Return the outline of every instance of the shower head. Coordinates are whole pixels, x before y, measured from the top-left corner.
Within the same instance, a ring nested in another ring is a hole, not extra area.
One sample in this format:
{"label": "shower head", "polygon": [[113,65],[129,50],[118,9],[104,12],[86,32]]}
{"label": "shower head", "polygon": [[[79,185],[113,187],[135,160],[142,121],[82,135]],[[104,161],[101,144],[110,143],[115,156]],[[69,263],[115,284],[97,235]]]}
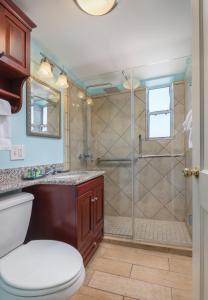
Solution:
{"label": "shower head", "polygon": [[110,88],[105,88],[103,89],[106,93],[111,94],[120,92],[119,88],[115,87],[108,87]]}

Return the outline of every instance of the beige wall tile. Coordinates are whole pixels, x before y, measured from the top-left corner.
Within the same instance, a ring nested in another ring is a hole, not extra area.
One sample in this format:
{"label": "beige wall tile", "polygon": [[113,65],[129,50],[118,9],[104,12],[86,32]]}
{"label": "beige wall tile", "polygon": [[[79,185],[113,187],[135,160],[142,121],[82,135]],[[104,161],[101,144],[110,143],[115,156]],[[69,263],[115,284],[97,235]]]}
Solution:
{"label": "beige wall tile", "polygon": [[178,259],[180,260],[170,258],[169,261],[170,266],[170,270],[174,272],[186,274],[192,274],[192,260],[184,260]]}
{"label": "beige wall tile", "polygon": [[138,299],[153,300],[171,300],[171,289],[157,285],[144,282],[123,277],[100,272],[96,271],[93,276],[89,284],[90,287],[96,288],[113,293],[121,295]]}
{"label": "beige wall tile", "polygon": [[192,286],[191,276],[189,275],[181,274],[168,271],[154,269],[141,266],[133,266],[132,272],[131,274],[131,278],[147,282],[169,287],[187,290],[191,290]]}

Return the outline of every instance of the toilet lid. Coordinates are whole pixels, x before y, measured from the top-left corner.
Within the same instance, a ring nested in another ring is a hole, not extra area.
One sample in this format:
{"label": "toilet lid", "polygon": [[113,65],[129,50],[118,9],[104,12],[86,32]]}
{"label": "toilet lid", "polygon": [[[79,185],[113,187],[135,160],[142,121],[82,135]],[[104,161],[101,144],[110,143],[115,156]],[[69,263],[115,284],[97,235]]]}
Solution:
{"label": "toilet lid", "polygon": [[18,289],[31,290],[49,289],[71,281],[77,276],[83,267],[83,261],[81,256],[77,250],[64,242],[40,240],[42,241],[33,241],[25,245],[21,246],[4,257],[0,261],[0,272],[2,280],[7,284]]}

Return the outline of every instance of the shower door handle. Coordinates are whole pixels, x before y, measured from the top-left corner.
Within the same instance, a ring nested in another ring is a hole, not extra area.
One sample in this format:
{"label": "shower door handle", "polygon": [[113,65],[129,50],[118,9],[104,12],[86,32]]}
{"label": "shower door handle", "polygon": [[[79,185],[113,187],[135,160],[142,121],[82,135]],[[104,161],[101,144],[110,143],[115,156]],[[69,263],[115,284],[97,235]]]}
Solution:
{"label": "shower door handle", "polygon": [[139,134],[139,156],[142,156],[142,151],[143,153],[142,148],[142,136],[143,135]]}

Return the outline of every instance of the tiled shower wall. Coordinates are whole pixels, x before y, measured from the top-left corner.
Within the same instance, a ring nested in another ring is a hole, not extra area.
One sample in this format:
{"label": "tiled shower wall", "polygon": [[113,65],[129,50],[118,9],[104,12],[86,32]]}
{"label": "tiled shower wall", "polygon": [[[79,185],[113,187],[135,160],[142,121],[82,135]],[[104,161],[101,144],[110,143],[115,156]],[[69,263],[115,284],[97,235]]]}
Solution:
{"label": "tiled shower wall", "polygon": [[[105,215],[132,217],[132,186],[131,175],[132,169],[130,163],[109,163],[97,164],[97,158],[129,158],[131,154],[131,122],[130,93],[126,92],[118,94],[102,96],[95,99],[91,114],[92,139],[91,148],[94,159],[93,163],[88,163],[88,168],[98,168],[106,170],[105,183]],[[135,182],[135,200],[134,213],[136,217],[163,220],[174,220],[185,221],[186,217],[185,182],[182,172],[185,162],[183,158],[160,158],[142,159],[138,160],[135,166],[134,178]],[[174,139],[168,139],[149,141],[145,139],[145,131],[146,117],[145,113],[146,101],[146,90],[140,90],[135,92],[135,132],[136,136],[135,155],[139,156],[139,134],[142,134],[143,144],[143,154],[184,154],[184,135],[182,125],[184,118],[185,91],[184,82],[174,83]]]}
{"label": "tiled shower wall", "polygon": [[84,150],[84,145],[86,144],[85,137],[85,133],[86,123],[85,116],[86,110],[85,103],[79,99],[78,95],[79,89],[75,85],[71,83],[69,89],[66,89],[64,96],[65,111],[64,140],[64,145],[65,169],[76,170],[81,170],[86,169],[87,164],[79,158],[80,154],[83,154]]}

